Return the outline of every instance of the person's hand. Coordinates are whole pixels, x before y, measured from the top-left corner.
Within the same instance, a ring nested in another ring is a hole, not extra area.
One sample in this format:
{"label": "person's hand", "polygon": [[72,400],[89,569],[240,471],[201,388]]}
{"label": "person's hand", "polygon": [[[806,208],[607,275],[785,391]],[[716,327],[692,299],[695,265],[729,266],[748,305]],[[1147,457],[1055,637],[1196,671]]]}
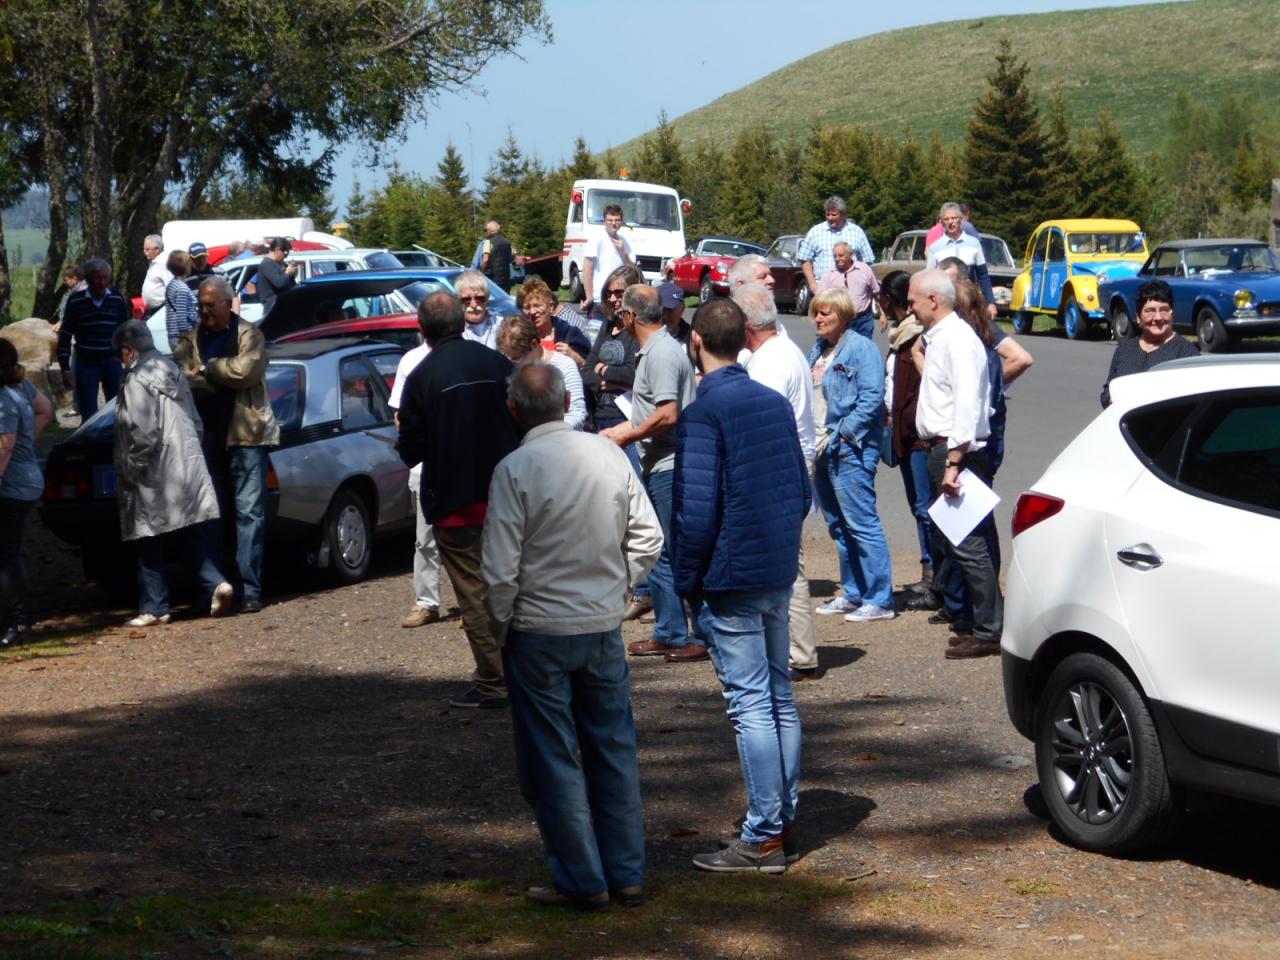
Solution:
{"label": "person's hand", "polygon": [[594,302],[590,297],[586,297],[581,301],[579,305],[584,312],[589,315],[590,309]]}
{"label": "person's hand", "polygon": [[600,432],[599,436],[605,437],[621,447],[627,446],[626,434],[629,429],[627,424],[621,423]]}
{"label": "person's hand", "polygon": [[883,333],[888,329],[889,323],[887,314],[881,313],[879,320],[879,330]]}
{"label": "person's hand", "polygon": [[75,387],[75,381],[72,372],[68,369],[62,371],[62,375],[63,381],[67,389],[73,391]]}
{"label": "person's hand", "polygon": [[297,266],[298,266],[296,262],[290,262],[286,267],[285,271],[287,275],[291,277],[295,275],[297,270]]}
{"label": "person's hand", "polygon": [[580,369],[585,366],[585,360],[564,342],[557,342],[555,346],[555,351],[566,356],[574,362]]}
{"label": "person's hand", "polygon": [[624,239],[619,235],[612,235],[610,238],[615,250],[620,254],[624,253]]}
{"label": "person's hand", "polygon": [[603,363],[597,363],[593,369],[596,374],[603,377],[607,374],[607,365]]}
{"label": "person's hand", "polygon": [[987,314],[990,321],[994,323],[997,319],[998,311],[996,304],[989,304],[987,307]]}
{"label": "person's hand", "polygon": [[949,498],[955,498],[959,496],[962,485],[959,478],[961,467],[948,465],[944,469],[943,477],[940,486],[943,494]]}
{"label": "person's hand", "polygon": [[923,337],[917,336],[911,348],[912,358],[923,361],[924,357],[924,344]]}

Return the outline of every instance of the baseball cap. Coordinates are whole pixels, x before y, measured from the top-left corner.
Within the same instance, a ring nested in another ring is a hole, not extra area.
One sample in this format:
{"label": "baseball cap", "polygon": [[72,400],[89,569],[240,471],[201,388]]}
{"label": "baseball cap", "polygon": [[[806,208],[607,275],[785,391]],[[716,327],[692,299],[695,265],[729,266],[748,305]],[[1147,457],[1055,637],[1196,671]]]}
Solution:
{"label": "baseball cap", "polygon": [[198,257],[207,256],[208,252],[206,245],[201,242],[193,242],[188,249],[188,254],[192,257]]}
{"label": "baseball cap", "polygon": [[673,283],[667,282],[658,286],[658,291],[661,301],[661,305],[663,309],[669,309],[679,306],[683,306],[685,298],[684,294],[680,287]]}

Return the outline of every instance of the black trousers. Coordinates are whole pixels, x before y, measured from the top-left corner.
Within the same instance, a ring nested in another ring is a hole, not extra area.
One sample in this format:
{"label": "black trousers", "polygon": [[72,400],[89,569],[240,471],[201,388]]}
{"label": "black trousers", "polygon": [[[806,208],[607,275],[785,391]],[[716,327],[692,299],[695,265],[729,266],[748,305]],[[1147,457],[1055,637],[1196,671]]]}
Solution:
{"label": "black trousers", "polygon": [[21,500],[5,497],[0,499],[0,551],[0,631],[11,626],[27,626],[24,605],[26,590],[26,570],[23,552],[25,528],[36,507],[36,501]]}
{"label": "black trousers", "polygon": [[[979,641],[999,643],[1002,634],[1003,622],[1003,602],[998,583],[998,576],[980,524],[958,545],[953,545],[939,530],[936,524],[930,524],[930,534],[933,550],[958,568],[967,588],[973,609],[973,634]],[[945,443],[930,448],[928,456],[928,471],[931,493],[934,498],[939,495],[948,452]],[[966,454],[964,466],[983,478],[988,476],[986,449]]]}

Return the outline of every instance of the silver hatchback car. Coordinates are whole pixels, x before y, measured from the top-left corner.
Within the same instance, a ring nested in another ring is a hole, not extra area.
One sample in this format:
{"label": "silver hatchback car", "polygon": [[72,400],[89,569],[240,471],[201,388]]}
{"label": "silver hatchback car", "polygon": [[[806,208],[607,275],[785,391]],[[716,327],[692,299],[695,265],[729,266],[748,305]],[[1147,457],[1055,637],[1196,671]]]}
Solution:
{"label": "silver hatchback car", "polygon": [[[281,432],[281,445],[269,452],[267,554],[282,548],[298,552],[309,565],[327,569],[337,582],[355,582],[367,575],[372,560],[375,534],[413,526],[415,505],[407,487],[408,472],[396,450],[397,433],[388,399],[402,350],[393,344],[347,339],[326,339],[268,346],[267,388]],[[40,509],[43,522],[60,538],[81,548],[86,574],[116,595],[129,596],[134,588],[134,566],[128,545],[120,542],[113,460],[114,406],[111,402],[52,451],[45,470],[46,485]]]}

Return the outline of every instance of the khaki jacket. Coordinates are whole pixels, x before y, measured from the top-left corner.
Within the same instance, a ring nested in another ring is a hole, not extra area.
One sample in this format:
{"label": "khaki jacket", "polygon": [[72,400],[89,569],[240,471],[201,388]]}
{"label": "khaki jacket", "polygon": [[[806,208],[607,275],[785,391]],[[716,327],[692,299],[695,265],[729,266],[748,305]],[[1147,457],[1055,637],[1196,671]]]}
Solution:
{"label": "khaki jacket", "polygon": [[232,320],[238,331],[236,356],[214,358],[205,363],[200,357],[198,335],[201,329],[199,325],[183,334],[173,352],[173,358],[187,375],[193,394],[198,397],[210,395],[216,389],[235,390],[235,403],[226,441],[228,447],[278,446],[279,442],[279,428],[271,407],[266,384],[267,363],[264,338],[256,327],[233,313]]}

